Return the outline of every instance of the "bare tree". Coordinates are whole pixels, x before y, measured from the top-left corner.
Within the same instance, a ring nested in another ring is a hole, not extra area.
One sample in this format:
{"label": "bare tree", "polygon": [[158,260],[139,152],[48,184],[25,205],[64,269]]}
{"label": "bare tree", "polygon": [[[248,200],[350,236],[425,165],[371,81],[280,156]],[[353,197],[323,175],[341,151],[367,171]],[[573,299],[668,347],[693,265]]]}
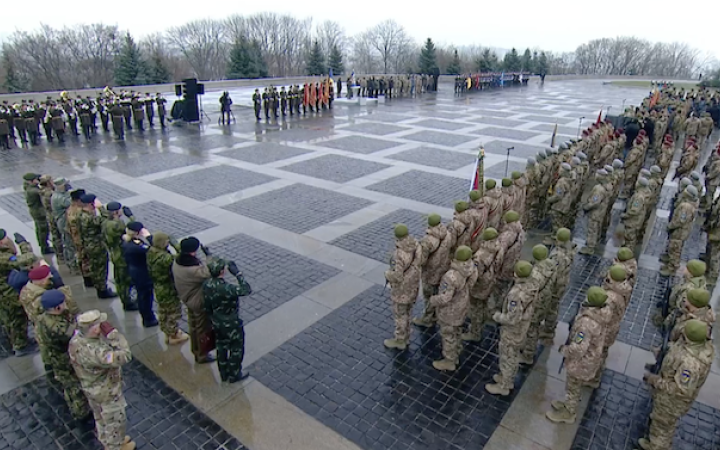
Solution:
{"label": "bare tree", "polygon": [[316,37],[325,56],[327,58],[333,47],[337,47],[343,55],[345,55],[348,47],[348,40],[344,29],[341,25],[334,21],[327,20],[317,25],[316,30]]}
{"label": "bare tree", "polygon": [[221,79],[224,77],[229,47],[226,39],[227,31],[224,22],[208,19],[203,19],[190,22],[178,27],[170,28],[167,32],[168,42],[186,58],[195,75],[199,78],[205,80]]}
{"label": "bare tree", "polygon": [[381,62],[383,73],[387,73],[391,69],[397,70],[400,63],[406,63],[411,52],[411,40],[403,27],[393,20],[387,20],[377,25],[369,30],[369,36],[372,45],[378,54]]}
{"label": "bare tree", "polygon": [[355,36],[352,40],[351,67],[358,73],[377,73],[380,65],[374,50],[373,41],[370,31],[366,31]]}
{"label": "bare tree", "polygon": [[259,42],[271,76],[285,76],[296,75],[303,72],[306,50],[310,42],[311,19],[298,19],[288,15],[281,15],[274,13],[259,13],[247,18],[248,37]]}

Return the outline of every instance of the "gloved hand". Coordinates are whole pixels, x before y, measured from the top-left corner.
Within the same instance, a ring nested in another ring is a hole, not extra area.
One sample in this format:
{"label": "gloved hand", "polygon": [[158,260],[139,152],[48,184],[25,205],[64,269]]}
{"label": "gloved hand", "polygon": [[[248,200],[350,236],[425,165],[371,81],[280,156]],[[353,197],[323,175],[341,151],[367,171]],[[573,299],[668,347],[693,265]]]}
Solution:
{"label": "gloved hand", "polygon": [[212,254],[209,249],[208,247],[201,243],[200,248],[205,255],[206,256],[211,256]]}
{"label": "gloved hand", "polygon": [[234,261],[232,261],[226,265],[228,270],[232,275],[237,277],[240,273],[240,271],[237,265]]}
{"label": "gloved hand", "polygon": [[66,192],[70,192],[68,191],[72,190],[72,185],[69,183],[67,183],[66,182],[65,187]]}
{"label": "gloved hand", "polygon": [[133,216],[132,210],[129,207],[125,206],[123,206],[122,209],[124,215],[128,218],[134,217]]}
{"label": "gloved hand", "polygon": [[105,321],[100,324],[100,329],[103,336],[108,337],[110,333],[114,331],[115,329],[109,322]]}
{"label": "gloved hand", "polygon": [[14,233],[14,235],[15,243],[19,245],[20,244],[28,241],[19,233]]}
{"label": "gloved hand", "polygon": [[643,377],[643,380],[649,385],[653,387],[655,386],[656,381],[660,379],[660,376],[652,373],[646,372]]}

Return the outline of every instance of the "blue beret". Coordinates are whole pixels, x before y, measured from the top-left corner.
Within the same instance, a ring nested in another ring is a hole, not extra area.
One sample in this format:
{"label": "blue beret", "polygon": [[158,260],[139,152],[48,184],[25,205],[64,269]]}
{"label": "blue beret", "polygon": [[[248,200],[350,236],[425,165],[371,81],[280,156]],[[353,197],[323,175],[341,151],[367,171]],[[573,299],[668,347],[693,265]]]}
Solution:
{"label": "blue beret", "polygon": [[91,204],[95,202],[96,198],[97,197],[93,194],[85,194],[80,197],[80,201],[84,204]]}
{"label": "blue beret", "polygon": [[109,211],[117,211],[121,209],[122,207],[122,205],[118,202],[114,201],[107,203],[106,209]]}
{"label": "blue beret", "polygon": [[41,296],[41,303],[44,309],[51,309],[60,305],[65,301],[65,294],[58,290],[52,289],[44,292]]}
{"label": "blue beret", "polygon": [[127,229],[128,229],[135,232],[140,232],[144,227],[142,223],[137,221],[135,221],[127,224]]}

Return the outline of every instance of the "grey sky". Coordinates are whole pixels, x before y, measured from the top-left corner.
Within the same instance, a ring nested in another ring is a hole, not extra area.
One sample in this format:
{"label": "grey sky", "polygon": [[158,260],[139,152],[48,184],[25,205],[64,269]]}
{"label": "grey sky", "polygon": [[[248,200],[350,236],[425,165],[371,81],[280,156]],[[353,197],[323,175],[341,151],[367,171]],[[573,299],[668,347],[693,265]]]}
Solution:
{"label": "grey sky", "polygon": [[31,30],[43,23],[56,27],[81,23],[101,22],[118,26],[140,36],[194,19],[207,17],[222,18],[238,13],[245,14],[266,11],[290,14],[299,17],[312,17],[315,23],[330,19],[337,21],[352,35],[388,18],[396,19],[419,42],[429,37],[441,44],[469,45],[474,44],[503,48],[538,47],[555,51],[573,51],[579,44],[595,38],[631,35],[653,41],[685,42],[720,59],[720,48],[710,21],[694,27],[686,19],[673,19],[673,14],[660,7],[662,1],[652,4],[622,0],[606,0],[600,3],[559,0],[540,1],[534,0],[465,2],[393,1],[381,0],[347,1],[287,0],[230,2],[219,0],[185,1],[155,0],[129,0],[113,3],[112,8],[87,0],[69,0],[58,3],[50,0],[34,0],[31,14],[23,7],[5,8],[0,27],[0,39],[18,29]]}

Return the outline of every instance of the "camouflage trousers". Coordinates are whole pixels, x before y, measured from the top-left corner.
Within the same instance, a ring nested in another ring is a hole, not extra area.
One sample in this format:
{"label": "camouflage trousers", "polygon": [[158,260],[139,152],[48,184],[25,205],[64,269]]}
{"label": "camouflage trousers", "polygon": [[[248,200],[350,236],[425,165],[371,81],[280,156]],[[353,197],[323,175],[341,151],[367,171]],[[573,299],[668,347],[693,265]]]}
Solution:
{"label": "camouflage trousers", "polygon": [[610,200],[611,202],[603,218],[601,227],[600,232],[600,237],[603,238],[607,235],[608,228],[609,228],[613,210],[613,206],[617,197],[612,197]]}
{"label": "camouflage trousers", "polygon": [[120,450],[124,444],[124,440],[126,433],[126,401],[121,394],[119,397],[110,401],[101,403],[88,399],[89,406],[93,413],[96,425],[97,439],[105,448],[105,450]]}
{"label": "camouflage trousers", "polygon": [[54,377],[60,385],[63,391],[64,398],[74,418],[79,419],[86,417],[90,412],[90,408],[86,397],[82,390],[81,385],[72,367],[68,365],[59,363],[54,360],[53,367]]}
{"label": "camouflage trousers", "polygon": [[158,319],[161,331],[168,337],[175,336],[178,330],[178,322],[182,315],[181,305],[177,296],[170,296],[170,297],[161,295],[156,291],[156,302],[158,306]]}
{"label": "camouflage trousers", "polygon": [[551,210],[550,212],[552,231],[554,236],[560,228],[567,227],[569,223],[569,219],[570,215],[569,212],[555,210]]}
{"label": "camouflage trousers", "polygon": [[539,202],[528,196],[525,207],[526,214],[521,217],[521,222],[525,230],[531,229],[538,225],[539,217]]}
{"label": "camouflage trousers", "polygon": [[566,409],[572,414],[576,414],[578,404],[581,398],[581,389],[584,383],[583,381],[577,378],[570,376],[566,376],[566,394],[564,402]]}
{"label": "camouflage trousers", "polygon": [[38,216],[33,216],[33,220],[36,234],[36,238],[41,251],[48,245],[49,229],[47,217],[44,215],[36,215]]}
{"label": "camouflage trousers", "polygon": [[237,381],[241,373],[245,349],[244,343],[245,337],[243,322],[238,318],[231,318],[233,319],[220,321],[212,321],[216,336],[216,351],[218,368],[222,381],[228,381],[232,382]]}
{"label": "camouflage trousers", "polygon": [[[124,306],[130,305],[132,302],[130,296],[132,281],[126,264],[122,256],[112,258],[113,266],[113,276],[116,292],[121,301]],[[93,277],[93,281],[95,284],[95,280]]]}
{"label": "camouflage trousers", "polygon": [[395,327],[394,336],[396,340],[407,342],[409,338],[410,330],[411,316],[414,303],[406,303],[393,302],[393,312]]}
{"label": "camouflage trousers", "polygon": [[48,221],[50,235],[52,242],[53,248],[58,259],[64,259],[63,246],[63,242],[61,234],[54,220],[50,219]]}
{"label": "camouflage trousers", "polygon": [[634,251],[639,241],[640,235],[640,231],[644,222],[644,216],[642,217],[635,218],[632,220],[628,220],[624,222],[624,246],[629,248]]}
{"label": "camouflage trousers", "polygon": [[88,258],[90,265],[90,273],[88,274],[91,278],[94,286],[97,291],[107,290],[108,264],[109,263],[107,251],[103,248],[88,250]]}
{"label": "camouflage trousers", "polygon": [[492,318],[495,312],[501,311],[503,303],[513,284],[513,279],[498,278],[495,283],[492,293],[488,300],[487,313],[489,318]]}
{"label": "camouflage trousers", "polygon": [[65,263],[71,271],[79,271],[79,267],[77,258],[77,254],[75,246],[71,236],[69,233],[65,232],[66,233],[62,233],[62,249]]}
{"label": "camouflage trousers", "polygon": [[0,321],[6,330],[13,348],[13,350],[21,350],[28,346],[28,319],[23,307],[20,303],[18,298],[18,294],[12,294],[12,296],[3,296],[0,300]]}
{"label": "camouflage trousers", "polygon": [[701,209],[707,209],[711,207],[715,192],[720,185],[718,182],[720,179],[716,179],[711,182],[706,182],[706,191],[704,195],[701,200],[700,205]]}
{"label": "camouflage trousers", "polygon": [[447,360],[455,362],[455,364],[459,364],[459,358],[462,348],[462,342],[460,338],[461,331],[461,327],[448,325],[440,323],[440,334],[442,341],[442,356]]}
{"label": "camouflage trousers", "polygon": [[675,239],[669,239],[668,241],[666,253],[668,255],[668,259],[666,263],[666,268],[671,271],[676,271],[679,267],[681,259],[682,250],[684,245],[685,240]]}
{"label": "camouflage trousers", "polygon": [[603,218],[599,217],[589,216],[587,222],[587,227],[586,246],[592,249],[596,247],[600,239],[600,235],[602,226]]}
{"label": "camouflage trousers", "polygon": [[481,338],[485,323],[491,319],[488,310],[488,298],[479,298],[471,296],[470,298],[469,315],[471,322],[468,331],[475,340]]}
{"label": "camouflage trousers", "polygon": [[552,340],[554,338],[558,322],[560,300],[564,294],[566,289],[566,285],[557,285],[556,290],[549,300],[547,305],[545,317],[539,332],[539,339],[548,339]]}
{"label": "camouflage trousers", "polygon": [[86,250],[82,246],[82,241],[78,238],[73,238],[72,240],[74,244],[76,253],[76,260],[79,266],[82,277],[90,277],[91,275],[90,261],[89,256]]}
{"label": "camouflage trousers", "polygon": [[706,277],[708,285],[709,284],[715,285],[720,274],[720,241],[712,241],[708,238],[706,246],[705,261],[707,265],[707,272]]}
{"label": "camouflage trousers", "polygon": [[502,338],[502,332],[499,344],[499,365],[501,378],[500,385],[502,388],[509,389],[514,389],[514,380],[519,367],[521,347],[522,349],[522,343],[512,342]]}
{"label": "camouflage trousers", "polygon": [[653,407],[650,417],[649,438],[652,450],[671,450],[673,438],[679,421],[690,409],[692,405],[692,401],[678,398],[658,389],[654,389],[652,397]]}
{"label": "camouflage trousers", "polygon": [[423,315],[421,319],[423,322],[430,323],[435,323],[437,319],[436,314],[436,308],[430,304],[430,298],[438,293],[439,284],[435,285],[428,284],[423,282],[422,286],[422,290],[424,301],[424,308]]}
{"label": "camouflage trousers", "polygon": [[543,323],[547,316],[551,300],[549,296],[544,298],[540,294],[536,299],[532,316],[522,349],[522,353],[525,358],[534,358],[537,349],[537,345],[540,338],[540,331]]}

